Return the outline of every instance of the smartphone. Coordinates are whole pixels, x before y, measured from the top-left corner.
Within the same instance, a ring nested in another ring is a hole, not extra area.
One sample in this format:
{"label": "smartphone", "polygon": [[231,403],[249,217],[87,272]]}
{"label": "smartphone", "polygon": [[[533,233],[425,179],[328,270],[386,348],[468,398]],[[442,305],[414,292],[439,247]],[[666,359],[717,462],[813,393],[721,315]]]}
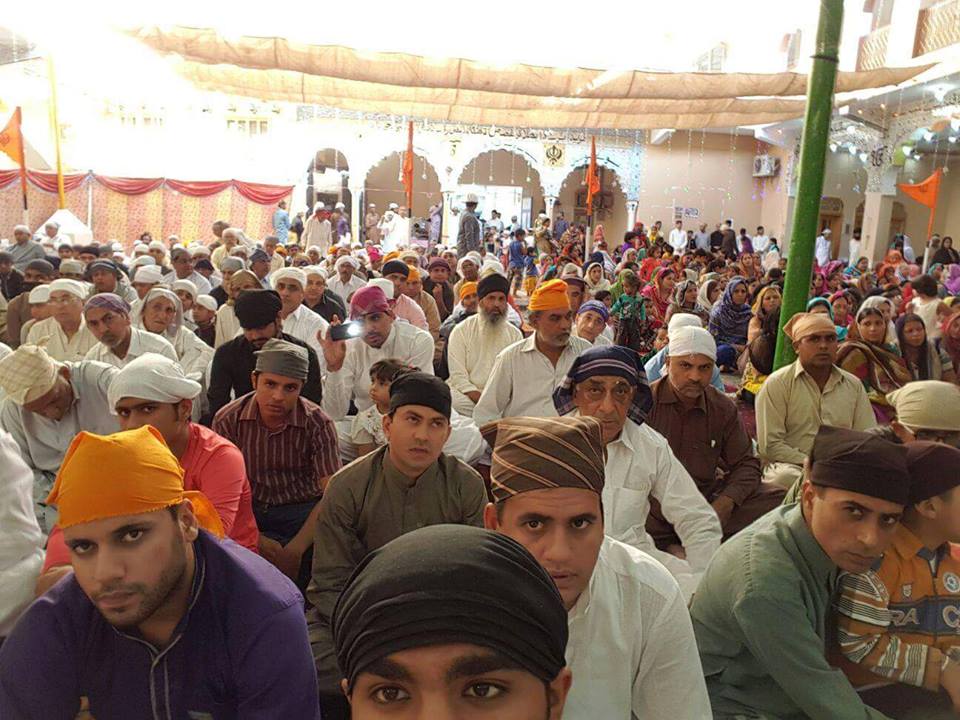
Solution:
{"label": "smartphone", "polygon": [[341,341],[360,336],[362,332],[362,327],[361,323],[355,322],[342,323],[344,324],[330,326],[330,336],[332,340]]}

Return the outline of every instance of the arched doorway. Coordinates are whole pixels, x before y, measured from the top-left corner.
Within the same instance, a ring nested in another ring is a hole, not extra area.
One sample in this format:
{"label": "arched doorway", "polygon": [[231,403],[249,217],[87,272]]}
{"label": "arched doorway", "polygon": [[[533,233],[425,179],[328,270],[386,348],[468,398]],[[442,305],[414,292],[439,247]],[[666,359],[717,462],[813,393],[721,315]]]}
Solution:
{"label": "arched doorway", "polygon": [[831,257],[839,257],[839,252],[841,240],[841,233],[843,221],[843,209],[844,205],[842,199],[835,197],[825,196],[821,198],[818,225],[818,233],[826,229],[831,229]]}
{"label": "arched doorway", "polygon": [[[907,216],[904,205],[897,200],[892,203],[891,219],[888,236],[885,241],[891,242],[894,236],[905,232],[907,220]],[[864,214],[864,202],[860,202],[856,208],[853,228],[857,229],[861,228]]]}
{"label": "arched doorway", "polygon": [[462,205],[462,197],[471,192],[479,196],[478,213],[482,219],[490,219],[492,210],[498,211],[505,226],[510,224],[512,216],[516,216],[524,227],[532,227],[534,220],[543,207],[543,194],[539,173],[522,151],[506,149],[484,151],[475,157],[465,166],[458,179],[459,192],[453,205]]}
{"label": "arched doorway", "polygon": [[600,192],[593,197],[593,219],[588,219],[586,212],[587,189],[585,180],[587,168],[586,164],[574,168],[563,181],[558,197],[558,207],[554,206],[557,218],[562,211],[566,220],[572,223],[588,224],[588,220],[595,227],[599,224],[603,225],[605,237],[611,248],[620,244],[620,240],[627,229],[626,208],[626,197],[620,185],[619,177],[614,170],[600,165],[598,171],[600,182]]}
{"label": "arched doorway", "polygon": [[[368,206],[372,203],[376,204],[377,213],[383,214],[392,202],[401,207],[406,206],[406,191],[402,182],[402,152],[397,151],[386,156],[369,170],[365,178],[364,203]],[[421,155],[414,153],[414,180],[413,207],[408,210],[412,229],[414,224],[426,227],[425,221],[428,219],[430,206],[442,202],[440,183],[437,173],[431,164]]]}
{"label": "arched doorway", "polygon": [[316,202],[323,202],[327,207],[331,207],[340,202],[344,203],[347,214],[352,214],[353,199],[348,188],[349,165],[345,156],[342,152],[333,148],[323,148],[315,153],[308,168],[306,194],[306,204],[308,208],[312,208]]}

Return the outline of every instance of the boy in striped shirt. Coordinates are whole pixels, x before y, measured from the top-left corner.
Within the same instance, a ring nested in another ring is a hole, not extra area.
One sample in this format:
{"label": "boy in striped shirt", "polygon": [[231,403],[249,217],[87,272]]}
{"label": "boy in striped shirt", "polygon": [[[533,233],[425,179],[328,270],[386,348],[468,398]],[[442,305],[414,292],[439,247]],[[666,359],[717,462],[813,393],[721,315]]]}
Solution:
{"label": "boy in striped shirt", "polygon": [[[865,573],[842,575],[837,606],[837,639],[842,657],[839,663],[866,703],[897,718],[909,708],[911,717],[956,717],[949,709],[960,710],[960,549],[951,545],[960,539],[960,450],[943,444],[921,441],[907,445],[911,485],[910,500],[890,547],[878,565]],[[941,687],[949,698],[936,694]]]}

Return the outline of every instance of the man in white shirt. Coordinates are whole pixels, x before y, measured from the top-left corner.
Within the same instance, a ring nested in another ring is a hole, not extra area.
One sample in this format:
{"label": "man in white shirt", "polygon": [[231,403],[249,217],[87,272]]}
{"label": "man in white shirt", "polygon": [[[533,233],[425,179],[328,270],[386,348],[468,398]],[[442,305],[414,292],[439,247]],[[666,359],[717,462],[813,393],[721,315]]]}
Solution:
{"label": "man in white shirt", "polygon": [[23,345],[0,361],[0,387],[7,395],[0,408],[0,427],[11,434],[19,447],[22,458],[34,472],[34,491],[35,511],[42,530],[48,533],[56,521],[56,511],[43,504],[68,448],[76,434],[82,430],[105,435],[120,431],[116,416],[111,414],[108,399],[108,385],[119,369],[94,361],[58,363],[37,345]]}
{"label": "man in white shirt", "polygon": [[86,326],[83,317],[83,305],[88,293],[85,284],[75,280],[60,278],[50,283],[50,295],[48,303],[52,310],[52,316],[33,325],[27,334],[26,343],[36,345],[43,345],[46,351],[55,361],[81,361],[90,349],[97,344],[97,339]]}
{"label": "man in white shirt", "polygon": [[820,267],[824,267],[831,259],[831,246],[830,237],[832,232],[829,228],[825,228],[815,241],[815,258],[817,263]]}
{"label": "man in white shirt", "polygon": [[604,535],[605,526],[601,498],[604,487],[604,428],[597,419],[580,417],[546,418],[508,418],[483,427],[484,435],[492,445],[491,490],[494,502],[485,508],[484,523],[487,528],[501,532],[523,545],[553,578],[568,613],[567,664],[576,680],[567,699],[563,720],[597,720],[639,718],[704,720],[712,717],[694,635],[682,592],[668,572],[645,553]]}
{"label": "man in white shirt", "polygon": [[324,215],[325,207],[324,202],[318,202],[314,204],[313,213],[306,223],[302,239],[304,247],[317,246],[320,250],[321,255],[326,255],[329,250],[332,240],[332,228],[330,222]]}
{"label": "man in white shirt", "polygon": [[189,280],[196,286],[199,294],[209,294],[212,289],[210,282],[194,269],[192,255],[186,248],[178,247],[171,250],[170,255],[171,263],[173,270],[164,277],[165,284],[171,284],[176,280]]}
{"label": "man in white shirt", "polygon": [[474,410],[474,418],[478,425],[505,417],[518,416],[548,417],[557,415],[551,399],[554,389],[564,377],[578,355],[591,346],[591,342],[572,335],[573,317],[564,281],[557,279],[542,284],[531,294],[528,321],[535,331],[532,336],[514,343],[500,352],[495,361],[487,382]]}
{"label": "man in white shirt", "polygon": [[763,226],[758,226],[755,235],[752,239],[752,243],[754,252],[762,255],[766,250],[769,244],[769,238],[766,234]]}
{"label": "man in white shirt", "polygon": [[497,273],[493,273],[480,280],[477,285],[478,313],[454,326],[447,344],[449,378],[454,408],[461,414],[472,417],[477,403],[491,373],[495,359],[501,351],[510,345],[523,339],[521,332],[506,320],[507,296],[509,289],[509,280]]}
{"label": "man in white shirt", "polygon": [[175,348],[165,336],[131,326],[130,307],[122,298],[110,293],[100,293],[90,298],[84,306],[84,317],[87,327],[99,342],[87,353],[84,359],[97,361],[121,368],[136,358],[148,353],[160,354],[179,363]]}
{"label": "man in white shirt", "polygon": [[33,474],[22,459],[18,445],[10,434],[0,430],[0,464],[3,468],[4,480],[0,485],[0,525],[3,529],[3,541],[0,545],[0,642],[12,629],[20,614],[34,598],[34,586],[44,561],[44,537],[37,522],[33,504]]}
{"label": "man in white shirt", "polygon": [[[593,347],[578,357],[553,396],[558,415],[574,413],[581,417],[592,417],[601,422],[606,450],[606,482],[603,492],[605,531],[608,535],[645,552],[661,562],[677,580],[686,598],[692,597],[701,576],[720,545],[722,531],[718,516],[672,451],[666,439],[644,422],[653,401],[642,369],[641,358],[635,351],[619,346]],[[659,502],[662,515],[668,519],[680,541],[680,547],[671,547],[669,552],[658,550],[646,527],[651,497]]]}
{"label": "man in white shirt", "polygon": [[359,267],[359,262],[351,256],[345,255],[337,259],[335,266],[337,276],[329,279],[327,283],[327,288],[339,296],[345,305],[349,303],[349,299],[353,292],[365,286],[366,281],[354,273]]}
{"label": "man in white shirt", "polygon": [[323,350],[319,340],[325,333],[329,325],[325,319],[302,304],[307,280],[306,273],[299,267],[285,267],[274,272],[270,277],[273,288],[280,297],[282,304],[280,316],[283,321],[282,331],[304,342],[315,350],[322,372],[325,368]]}
{"label": "man in white shirt", "polygon": [[674,229],[671,230],[668,239],[668,243],[673,249],[674,255],[681,255],[687,250],[688,239],[686,231],[683,230],[683,224],[681,220],[676,220]]}

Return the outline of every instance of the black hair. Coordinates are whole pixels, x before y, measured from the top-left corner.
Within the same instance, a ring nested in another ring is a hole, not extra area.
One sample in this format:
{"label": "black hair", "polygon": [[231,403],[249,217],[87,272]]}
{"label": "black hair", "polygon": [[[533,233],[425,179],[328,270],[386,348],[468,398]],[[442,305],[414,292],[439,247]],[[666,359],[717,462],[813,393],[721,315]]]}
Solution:
{"label": "black hair", "polygon": [[907,313],[898,319],[895,325],[897,337],[904,359],[907,360],[908,349],[909,345],[906,343],[905,334],[906,325],[911,322],[918,322],[924,329],[925,342],[921,347],[916,349],[917,380],[931,380],[930,373],[928,354],[929,340],[927,340],[926,327],[922,318],[918,315],[911,313]]}
{"label": "black hair", "polygon": [[612,293],[607,290],[602,290],[595,293],[594,299],[600,302],[602,302],[608,298],[608,297],[612,297]]}
{"label": "black hair", "polygon": [[376,362],[371,365],[369,372],[371,380],[378,380],[385,383],[392,382],[401,376],[417,369],[395,358],[388,358]]}
{"label": "black hair", "polygon": [[914,278],[911,282],[911,286],[916,293],[925,297],[937,297],[938,293],[937,282],[932,276],[924,274]]}

